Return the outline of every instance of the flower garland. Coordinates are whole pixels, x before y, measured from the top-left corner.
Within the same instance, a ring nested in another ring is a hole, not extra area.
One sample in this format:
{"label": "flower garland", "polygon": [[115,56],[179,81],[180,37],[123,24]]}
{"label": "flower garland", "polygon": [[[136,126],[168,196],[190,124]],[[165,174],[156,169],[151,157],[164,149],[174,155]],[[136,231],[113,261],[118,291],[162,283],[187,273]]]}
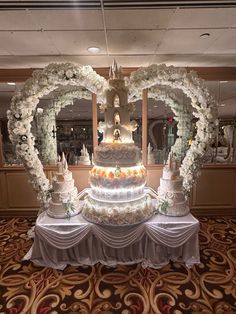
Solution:
{"label": "flower garland", "polygon": [[[191,106],[187,104],[183,104],[178,98],[175,93],[165,87],[161,86],[154,86],[148,89],[148,97],[153,99],[163,101],[166,105],[170,107],[173,112],[175,116],[175,120],[177,121],[177,133],[178,137],[175,143],[171,148],[171,151],[175,154],[177,158],[181,160],[186,153],[189,147],[188,142],[190,138],[191,134],[191,118],[192,120]],[[136,101],[142,98],[142,92],[138,95],[134,95],[129,101]]]}
{"label": "flower garland", "polygon": [[56,125],[55,112],[54,108],[50,107],[44,110],[40,108],[37,108],[36,117],[36,126],[37,134],[36,138],[38,142],[39,148],[39,153],[40,159],[42,163],[47,165],[52,164],[56,165],[57,159],[57,143],[56,136],[55,132],[53,135],[53,129],[56,133]]}
{"label": "flower garland", "polygon": [[[54,109],[55,111],[55,115],[58,115],[62,108],[64,108],[69,105],[72,105],[74,99],[84,99],[91,100],[92,96],[91,92],[88,90],[84,88],[80,87],[68,86],[65,90],[61,90],[57,92],[54,93],[53,96],[55,100],[53,104],[51,105]],[[103,101],[103,97],[98,97],[98,101]]]}
{"label": "flower garland", "polygon": [[38,193],[38,198],[44,207],[48,205],[48,199],[50,195],[49,191],[50,187],[49,182],[43,170],[43,166],[38,157],[38,152],[35,148],[35,139],[31,131],[31,123],[33,120],[33,116],[40,98],[57,89],[58,86],[81,86],[98,95],[103,95],[103,90],[107,88],[108,84],[106,80],[95,72],[91,66],[85,66],[68,63],[64,63],[62,64],[50,64],[42,70],[38,70],[34,71],[32,77],[27,80],[22,89],[13,96],[10,109],[7,113],[8,119],[8,127],[10,139],[15,146],[17,155],[22,162],[30,178],[30,180],[34,188]]}
{"label": "flower garland", "polygon": [[198,77],[198,75],[193,71],[187,72],[187,70],[183,68],[175,68],[174,66],[170,66],[153,64],[148,67],[138,69],[138,70],[132,73],[128,81],[129,97],[132,98],[136,95],[141,93],[142,90],[157,85],[165,85],[175,89],[176,88],[181,89],[191,100],[191,106],[195,109],[192,115],[199,119],[196,124],[197,130],[196,136],[189,149],[182,163],[180,170],[180,172],[183,177],[183,185],[186,193],[190,192],[192,186],[200,172],[200,162],[209,144],[213,141],[217,119],[217,106],[215,100],[210,94],[204,80]]}

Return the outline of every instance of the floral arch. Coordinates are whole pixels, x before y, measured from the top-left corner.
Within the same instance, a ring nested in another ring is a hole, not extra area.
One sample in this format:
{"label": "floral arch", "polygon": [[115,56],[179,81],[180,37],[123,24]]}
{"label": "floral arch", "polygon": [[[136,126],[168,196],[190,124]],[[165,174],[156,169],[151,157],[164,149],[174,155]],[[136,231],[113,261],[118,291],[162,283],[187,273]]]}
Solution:
{"label": "floral arch", "polygon": [[[70,86],[82,87],[97,95],[99,102],[104,103],[104,92],[108,87],[108,83],[103,77],[99,75],[89,66],[82,66],[69,63],[63,64],[50,64],[42,70],[38,70],[33,73],[32,78],[28,79],[21,90],[16,93],[12,98],[11,107],[8,113],[8,126],[10,139],[16,148],[16,153],[21,160],[27,171],[34,188],[38,193],[38,197],[44,207],[47,203],[50,186],[43,170],[43,166],[38,157],[38,151],[34,148],[35,140],[31,130],[31,124],[36,107],[39,102],[39,98],[44,96],[55,90],[60,86]],[[184,178],[184,187],[186,192],[190,191],[193,183],[198,173],[200,159],[204,154],[207,147],[214,135],[215,123],[217,116],[217,109],[215,101],[211,96],[202,79],[199,78],[195,72],[188,72],[183,68],[168,67],[165,65],[153,65],[140,69],[132,73],[130,79],[127,79],[127,86],[129,89],[129,96],[130,100],[135,99],[135,95],[139,95],[143,89],[158,85],[165,85],[175,88],[181,89],[191,100],[192,107],[196,110],[192,113],[198,119],[196,136],[182,163],[181,172]],[[60,107],[62,103],[66,103],[65,98],[58,107]]]}

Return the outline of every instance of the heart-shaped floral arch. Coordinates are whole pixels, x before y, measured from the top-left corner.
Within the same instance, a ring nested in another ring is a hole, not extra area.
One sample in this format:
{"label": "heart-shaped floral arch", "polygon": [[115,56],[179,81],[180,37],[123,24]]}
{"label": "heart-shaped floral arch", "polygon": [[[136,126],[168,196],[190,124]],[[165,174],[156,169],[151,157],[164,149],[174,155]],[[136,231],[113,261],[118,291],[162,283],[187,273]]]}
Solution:
{"label": "heart-shaped floral arch", "polygon": [[22,89],[13,96],[10,109],[7,113],[8,117],[8,127],[10,139],[15,146],[17,156],[20,158],[30,178],[30,180],[34,188],[38,193],[38,198],[44,207],[46,206],[48,201],[50,185],[43,170],[43,166],[38,157],[38,152],[35,148],[35,139],[31,131],[31,124],[39,99],[44,96],[55,90],[61,86],[80,86],[98,95],[103,95],[103,91],[108,87],[107,81],[99,75],[89,66],[83,66],[67,63],[63,64],[50,64],[42,70],[34,71],[32,77],[27,80]]}
{"label": "heart-shaped floral arch", "polygon": [[196,179],[200,172],[200,162],[205,153],[207,148],[214,138],[216,126],[218,122],[217,118],[218,114],[216,101],[211,95],[203,79],[199,78],[195,71],[188,72],[185,68],[178,68],[171,66],[153,64],[148,67],[141,68],[131,74],[130,78],[128,81],[129,95],[130,99],[139,94],[143,89],[150,88],[153,86],[160,85],[168,86],[174,89],[180,89],[190,98],[193,111],[193,116],[197,118],[198,120],[196,124],[197,132],[195,137],[181,165],[180,172],[183,177],[183,184],[185,192],[189,193]]}
{"label": "heart-shaped floral arch", "polygon": [[[42,70],[38,70],[33,73],[32,78],[28,79],[21,90],[16,93],[12,98],[11,107],[8,113],[8,126],[10,139],[15,146],[17,155],[21,160],[27,171],[34,188],[38,193],[38,197],[44,207],[47,205],[50,185],[48,180],[45,175],[42,164],[38,157],[38,151],[34,148],[35,140],[31,130],[31,124],[39,99],[62,86],[70,86],[82,87],[97,95],[99,102],[104,102],[104,93],[108,86],[108,82],[94,71],[90,66],[82,66],[69,63],[63,64],[50,64]],[[164,65],[157,65],[155,64],[145,68],[142,68],[132,73],[130,79],[127,79],[127,85],[129,89],[129,98],[133,99],[135,95],[139,95],[142,90],[157,85],[165,85],[175,88],[181,89],[191,100],[192,107],[195,109],[194,116],[199,119],[197,123],[197,133],[195,138],[183,161],[181,168],[181,173],[184,178],[184,187],[186,192],[190,190],[198,172],[199,166],[199,160],[203,156],[208,145],[214,137],[215,121],[217,117],[217,109],[216,104],[205,85],[203,80],[199,78],[195,72],[188,72],[183,68],[168,67]]]}

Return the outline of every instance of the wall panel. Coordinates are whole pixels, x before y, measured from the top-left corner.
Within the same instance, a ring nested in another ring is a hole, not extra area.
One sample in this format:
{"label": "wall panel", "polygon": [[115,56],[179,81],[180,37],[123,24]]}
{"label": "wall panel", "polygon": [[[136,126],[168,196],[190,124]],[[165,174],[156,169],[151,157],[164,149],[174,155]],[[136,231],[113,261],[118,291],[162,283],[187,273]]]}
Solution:
{"label": "wall panel", "polygon": [[28,181],[28,177],[24,171],[12,171],[8,173],[6,171],[6,178],[7,192],[8,204],[9,208],[35,208],[39,207],[39,204],[37,200],[37,196],[31,185],[30,185]]}
{"label": "wall panel", "polygon": [[[201,175],[193,189],[192,196],[190,200],[190,206],[194,213],[206,215],[211,214],[231,214],[236,212],[236,165],[209,165],[203,167]],[[6,213],[6,211],[20,213],[26,211],[30,212],[31,209],[35,209],[39,207],[39,203],[37,201],[36,194],[28,181],[28,178],[23,168],[18,167],[17,169],[11,168],[0,168],[0,214]],[[80,191],[89,186],[88,183],[89,171],[92,167],[84,166],[71,166],[69,169],[73,172],[73,176],[78,190]],[[147,166],[147,185],[157,191],[162,173],[162,165],[158,166]],[[45,171],[48,178],[52,180],[56,167],[46,167]]]}

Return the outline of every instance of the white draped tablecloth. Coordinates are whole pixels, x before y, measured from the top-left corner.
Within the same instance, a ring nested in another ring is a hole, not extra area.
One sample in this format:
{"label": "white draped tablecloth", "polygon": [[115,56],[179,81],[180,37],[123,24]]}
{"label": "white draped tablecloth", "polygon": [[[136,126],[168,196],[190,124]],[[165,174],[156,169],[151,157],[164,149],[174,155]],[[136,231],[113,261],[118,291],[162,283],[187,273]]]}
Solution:
{"label": "white draped tablecloth", "polygon": [[148,267],[159,268],[167,264],[170,260],[183,262],[189,267],[196,263],[200,263],[198,235],[199,227],[199,222],[190,214],[183,217],[170,217],[162,215],[156,215],[151,219],[136,225],[122,226],[111,226],[94,224],[87,221],[80,214],[69,219],[58,219],[50,218],[45,211],[37,219],[35,227],[35,235],[33,245],[25,257],[25,259],[31,259],[35,264],[60,269],[65,268],[67,264],[74,265],[92,265],[98,262],[111,266],[119,264],[130,264],[141,262],[143,267]]}

